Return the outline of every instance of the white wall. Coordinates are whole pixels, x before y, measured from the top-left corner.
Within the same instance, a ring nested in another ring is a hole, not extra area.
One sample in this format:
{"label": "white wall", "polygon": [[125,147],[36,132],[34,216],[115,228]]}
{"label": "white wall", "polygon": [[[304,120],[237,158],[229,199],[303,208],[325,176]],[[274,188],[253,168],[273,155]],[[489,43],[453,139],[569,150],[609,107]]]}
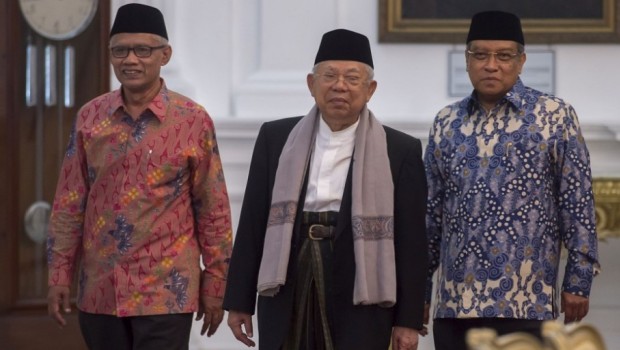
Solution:
{"label": "white wall", "polygon": [[[233,119],[238,123],[262,121],[288,116],[305,114],[313,103],[305,84],[305,76],[312,66],[321,35],[328,30],[343,27],[367,34],[371,42],[379,86],[369,106],[384,123],[413,123],[416,135],[425,137],[435,112],[457,98],[448,96],[448,51],[465,49],[463,44],[411,44],[378,42],[378,0],[185,0],[179,1],[141,0],[161,9],[165,14],[171,43],[174,50],[172,62],[162,70],[169,87],[190,96],[205,106],[217,122]],[[616,84],[620,79],[620,69],[616,69],[620,54],[620,45],[572,45],[528,45],[527,50],[552,50],[555,54],[555,93],[574,105],[584,126],[587,142],[601,142],[603,149],[620,149],[620,122],[613,101],[617,94]],[[593,160],[594,176],[620,174],[620,165],[610,169],[609,158],[603,163]],[[132,1],[113,0],[113,12],[121,4]],[[618,160],[616,152],[611,152],[612,160]],[[113,86],[117,86],[116,79],[112,78]]]}
{"label": "white wall", "polygon": [[[159,7],[166,17],[168,32],[174,53],[172,61],[162,72],[169,88],[185,94],[204,105],[214,119],[233,207],[233,219],[236,224],[245,183],[251,151],[258,128],[263,121],[307,113],[313,102],[305,85],[305,77],[313,65],[315,53],[323,33],[336,28],[346,28],[366,34],[371,41],[378,89],[369,106],[383,122],[425,140],[434,115],[442,107],[456,99],[448,96],[448,52],[453,49],[464,50],[464,44],[390,44],[378,42],[378,0],[144,0],[139,2]],[[620,120],[616,106],[620,76],[620,45],[528,45],[527,50],[546,49],[555,52],[556,94],[572,103],[578,113],[591,154],[594,176],[620,176]],[[620,310],[620,303],[617,299],[620,277],[614,268],[620,261],[618,240],[600,244],[604,274],[596,279],[592,299],[592,308],[589,320],[603,331],[610,350],[619,344],[620,325],[616,320]],[[192,349],[242,349],[242,345],[234,340],[226,325],[222,324],[217,334],[207,341],[200,338],[197,326],[192,337]],[[132,1],[112,0],[112,19],[119,5]],[[431,338],[424,338],[420,350],[432,349]],[[112,77],[113,86],[119,86]]]}

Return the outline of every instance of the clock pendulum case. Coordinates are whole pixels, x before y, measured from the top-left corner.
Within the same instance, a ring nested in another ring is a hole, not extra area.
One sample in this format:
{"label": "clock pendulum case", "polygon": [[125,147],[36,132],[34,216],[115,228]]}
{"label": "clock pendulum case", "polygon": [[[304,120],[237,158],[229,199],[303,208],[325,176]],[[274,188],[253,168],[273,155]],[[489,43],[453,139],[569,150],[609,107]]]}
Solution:
{"label": "clock pendulum case", "polygon": [[[43,200],[44,151],[43,138],[45,108],[56,108],[58,117],[61,121],[64,109],[74,107],[75,99],[75,48],[67,42],[81,34],[91,23],[97,11],[99,0],[19,0],[20,10],[29,27],[26,46],[25,95],[25,106],[36,108],[36,120],[35,125],[36,143],[34,152],[35,172],[35,199],[26,212],[24,219],[26,235],[42,250],[46,237],[46,229],[50,211],[50,204]],[[59,81],[59,71],[61,76]]]}

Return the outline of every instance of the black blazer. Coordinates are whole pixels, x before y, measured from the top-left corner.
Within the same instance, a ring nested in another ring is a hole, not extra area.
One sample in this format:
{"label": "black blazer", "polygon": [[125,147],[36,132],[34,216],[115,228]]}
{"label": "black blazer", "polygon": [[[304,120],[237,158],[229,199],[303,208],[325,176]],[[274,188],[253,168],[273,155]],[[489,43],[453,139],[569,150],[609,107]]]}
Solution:
{"label": "black blazer", "polygon": [[[383,126],[386,132],[388,153],[394,185],[394,219],[397,284],[397,304],[390,308],[383,308],[375,305],[365,306],[352,305],[355,269],[351,223],[351,170],[347,180],[340,210],[332,264],[332,286],[329,313],[333,340],[336,349],[388,349],[392,326],[399,326],[422,329],[425,287],[427,272],[427,243],[425,231],[425,221],[427,194],[426,180],[422,158],[422,148],[419,140],[399,131]],[[238,227],[231,259],[224,302],[224,309],[254,314],[257,291],[257,281],[273,187],[280,154],[291,130],[302,117],[295,117],[264,123],[259,132],[253,154]],[[258,297],[259,348],[263,350],[280,349],[290,327],[293,308],[293,288],[295,277],[295,257],[299,246],[298,242],[299,220],[296,221],[286,283],[275,297]],[[299,202],[305,197],[305,185]],[[298,218],[302,209],[299,205]]]}

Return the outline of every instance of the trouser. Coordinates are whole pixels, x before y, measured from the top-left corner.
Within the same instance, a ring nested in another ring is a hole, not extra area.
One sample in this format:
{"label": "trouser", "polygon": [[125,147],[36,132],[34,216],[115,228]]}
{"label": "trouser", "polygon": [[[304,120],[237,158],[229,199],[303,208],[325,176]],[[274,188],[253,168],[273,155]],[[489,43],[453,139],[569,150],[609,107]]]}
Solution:
{"label": "trouser", "polygon": [[331,289],[331,258],[333,250],[332,240],[337,220],[337,212],[304,212],[301,228],[301,232],[304,238],[297,259],[297,279],[295,287],[294,306],[292,325],[292,329],[282,349],[289,350],[330,350],[334,349],[329,321],[330,297],[327,291]]}
{"label": "trouser", "polygon": [[189,340],[193,313],[152,315],[142,316],[118,317],[111,315],[93,314],[80,311],[78,317],[82,334],[89,349],[94,350],[159,350],[163,349],[170,350],[188,350]]}
{"label": "trouser", "polygon": [[500,335],[516,332],[523,332],[531,334],[542,340],[541,327],[543,321],[507,318],[471,318],[465,319],[447,318],[433,319],[433,333],[435,346],[435,350],[468,350],[466,342],[466,335],[468,330],[474,328],[489,328],[493,329]]}

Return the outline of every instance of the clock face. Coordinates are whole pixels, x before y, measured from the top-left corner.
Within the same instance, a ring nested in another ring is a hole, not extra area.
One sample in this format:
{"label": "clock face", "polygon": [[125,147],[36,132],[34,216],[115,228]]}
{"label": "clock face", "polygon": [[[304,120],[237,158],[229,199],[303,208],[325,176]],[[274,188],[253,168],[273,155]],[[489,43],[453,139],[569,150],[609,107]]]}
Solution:
{"label": "clock face", "polygon": [[21,10],[26,20],[34,31],[47,38],[57,40],[64,40],[73,38],[85,30],[92,20],[97,9],[98,0],[19,0]]}

